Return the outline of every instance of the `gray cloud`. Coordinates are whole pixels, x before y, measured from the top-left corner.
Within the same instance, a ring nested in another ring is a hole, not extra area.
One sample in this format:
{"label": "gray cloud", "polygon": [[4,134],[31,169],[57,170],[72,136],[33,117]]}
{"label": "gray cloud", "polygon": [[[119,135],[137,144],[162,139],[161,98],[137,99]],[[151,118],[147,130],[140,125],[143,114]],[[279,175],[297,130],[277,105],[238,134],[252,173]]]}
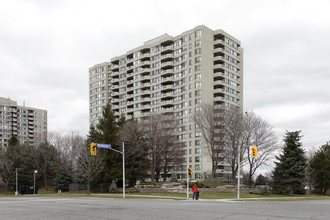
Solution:
{"label": "gray cloud", "polygon": [[244,107],[256,110],[260,115],[273,124],[281,140],[286,130],[301,130],[304,136],[303,141],[305,146],[318,146],[329,140],[330,120],[330,93],[327,88],[330,83],[328,49],[330,45],[330,18],[327,11],[330,5],[327,1],[317,0],[312,3],[297,0],[279,1],[272,0],[266,2],[261,0],[207,1],[203,4],[196,0],[186,1],[169,0],[166,4],[155,4],[152,0],[111,2],[106,0],[80,1],[19,1],[6,1],[0,9],[0,63],[1,69],[0,96],[11,98],[27,105],[48,110],[49,120],[49,130],[71,131],[76,130],[87,135],[88,127],[88,68],[141,45],[146,41],[165,33],[177,35],[201,23],[213,29],[222,29],[241,40],[244,51]]}

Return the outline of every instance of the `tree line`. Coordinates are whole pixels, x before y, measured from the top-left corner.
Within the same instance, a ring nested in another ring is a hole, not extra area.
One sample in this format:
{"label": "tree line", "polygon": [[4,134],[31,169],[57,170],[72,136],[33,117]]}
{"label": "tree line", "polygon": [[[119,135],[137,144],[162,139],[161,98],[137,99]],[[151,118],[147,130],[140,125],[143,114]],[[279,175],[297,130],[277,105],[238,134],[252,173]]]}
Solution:
{"label": "tree line", "polygon": [[[55,132],[48,133],[48,142],[36,145],[20,144],[15,135],[11,138],[6,148],[0,148],[0,175],[6,189],[15,189],[15,174],[17,169],[19,176],[19,185],[30,185],[33,181],[33,171],[38,169],[37,182],[39,186],[61,185],[67,190],[70,183],[82,183],[87,184],[89,193],[91,187],[104,183],[115,183],[118,187],[122,187],[122,154],[106,149],[97,149],[97,156],[91,156],[89,146],[90,142],[110,144],[114,150],[122,151],[122,143],[125,142],[126,172],[127,186],[134,186],[138,180],[165,181],[171,177],[171,173],[186,171],[184,158],[188,152],[178,134],[186,129],[172,114],[150,115],[138,121],[133,118],[128,120],[122,115],[117,121],[109,104],[103,110],[103,115],[95,127],[91,127],[87,138],[75,133],[63,135]],[[238,168],[238,158],[247,171],[247,184],[252,186],[255,173],[260,167],[270,165],[274,160],[276,166],[271,175],[273,189],[280,193],[303,193],[305,184],[319,188],[324,194],[329,186],[330,168],[329,142],[307,158],[302,146],[300,132],[287,132],[284,138],[284,148],[279,145],[272,126],[253,111],[242,112],[237,108],[204,104],[201,109],[192,118],[196,125],[193,131],[198,135],[202,136],[211,161],[212,170],[210,176],[213,181],[217,181],[219,176],[219,167],[224,161],[231,170],[231,182],[235,184]],[[258,146],[258,157],[251,157],[251,146]],[[257,182],[263,177],[258,175]]]}

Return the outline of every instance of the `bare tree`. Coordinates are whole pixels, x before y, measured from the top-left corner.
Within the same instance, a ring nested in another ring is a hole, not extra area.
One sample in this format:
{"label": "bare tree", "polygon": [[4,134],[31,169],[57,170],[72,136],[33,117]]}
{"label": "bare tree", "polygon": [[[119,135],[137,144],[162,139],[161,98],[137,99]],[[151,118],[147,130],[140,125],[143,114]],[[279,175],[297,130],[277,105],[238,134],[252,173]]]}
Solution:
{"label": "bare tree", "polygon": [[3,182],[6,187],[6,192],[8,189],[8,187],[13,178],[14,174],[14,161],[8,158],[6,154],[5,149],[0,146],[0,177],[1,177]]}
{"label": "bare tree", "polygon": [[80,146],[79,152],[77,168],[77,172],[78,172],[80,177],[87,183],[87,193],[89,196],[90,192],[90,184],[102,171],[105,164],[104,162],[105,156],[101,153],[97,153],[96,155],[92,156],[90,152],[90,147],[85,145]]}
{"label": "bare tree", "polygon": [[147,146],[144,140],[142,126],[136,121],[131,120],[124,123],[119,130],[118,134],[117,145],[121,145],[123,141],[125,144],[125,158],[127,162],[125,165],[126,177],[129,181],[129,185],[134,185],[138,179],[141,179],[145,177],[150,164],[150,162],[147,156],[148,150]]}
{"label": "bare tree", "polygon": [[224,148],[224,134],[223,129],[224,125],[221,119],[223,116],[223,112],[221,108],[215,109],[214,104],[208,103],[210,104],[203,104],[201,110],[194,115],[194,121],[197,126],[197,131],[200,130],[205,141],[207,146],[208,152],[210,156],[212,164],[212,168],[211,179],[214,179],[218,166],[223,158],[222,155]]}
{"label": "bare tree", "polygon": [[222,125],[220,129],[224,134],[224,143],[225,143],[223,156],[224,156],[226,162],[230,165],[232,173],[231,175],[232,179],[232,183],[236,183],[236,175],[239,168],[238,161],[238,157],[242,163],[245,150],[242,146],[243,121],[242,114],[239,108],[235,106],[227,107],[223,105],[220,109],[222,114],[219,120],[222,120],[223,127]]}
{"label": "bare tree", "polygon": [[34,152],[30,155],[34,158],[34,163],[36,168],[42,175],[44,179],[44,185],[46,190],[48,190],[48,178],[53,179],[56,175],[57,170],[59,166],[59,153],[57,149],[53,146],[48,144],[49,143],[40,143],[42,144],[35,145],[33,149]]}
{"label": "bare tree", "polygon": [[178,121],[174,118],[172,114],[160,114],[158,115],[150,115],[149,117],[145,117],[144,120],[141,120],[141,124],[143,127],[144,135],[148,148],[149,155],[151,159],[151,179],[158,182],[160,178],[161,172],[163,171],[164,180],[165,180],[168,172],[173,165],[179,165],[182,161],[182,146],[179,142],[178,136],[176,132],[179,127]]}
{"label": "bare tree", "polygon": [[65,134],[58,132],[49,132],[48,137],[48,143],[53,146],[59,151],[60,155],[60,162],[67,167],[67,168],[71,175],[75,178],[75,171],[77,163],[80,148],[85,145],[85,139],[83,136],[76,132],[70,132],[69,134]]}
{"label": "bare tree", "polygon": [[[250,112],[245,112],[244,116],[243,125],[243,141],[242,139],[243,148],[247,154],[245,162],[248,166],[249,180],[248,182],[250,186],[252,183],[252,178],[258,168],[264,165],[267,165],[267,163],[273,156],[273,152],[280,148],[277,143],[277,139],[272,126],[266,121],[259,116],[258,116],[252,111],[248,111]],[[257,157],[251,157],[251,146],[258,146],[258,153]]]}

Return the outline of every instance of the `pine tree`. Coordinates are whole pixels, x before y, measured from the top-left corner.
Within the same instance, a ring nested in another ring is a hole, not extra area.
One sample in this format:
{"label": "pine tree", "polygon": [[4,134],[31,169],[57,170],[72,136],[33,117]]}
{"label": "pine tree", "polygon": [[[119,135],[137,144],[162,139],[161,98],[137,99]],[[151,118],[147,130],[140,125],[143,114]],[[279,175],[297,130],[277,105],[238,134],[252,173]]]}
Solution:
{"label": "pine tree", "polygon": [[[126,118],[122,117],[117,121],[112,110],[110,105],[108,103],[103,110],[103,114],[95,128],[91,127],[88,138],[90,142],[100,143],[105,144],[110,144],[112,148],[121,151],[121,144],[120,146],[116,144],[117,142],[118,131],[121,125],[124,123],[125,119]],[[99,177],[95,179],[94,184],[105,183],[110,183],[114,180],[122,177],[122,155],[116,152],[106,149],[98,149],[98,154],[105,154],[105,165]]]}
{"label": "pine tree", "polygon": [[273,188],[276,192],[281,193],[287,194],[291,193],[300,194],[304,193],[305,173],[306,163],[306,159],[302,147],[300,131],[290,132],[287,131],[284,140],[285,145],[283,149],[283,153],[275,157],[279,162],[275,162],[276,166],[273,172]]}
{"label": "pine tree", "polygon": [[321,192],[321,193],[326,194],[327,190],[330,186],[330,143],[328,143],[324,145],[320,147],[320,148],[315,154],[310,163],[312,178],[314,182],[315,187],[319,188]]}
{"label": "pine tree", "polygon": [[67,168],[66,167],[62,165],[63,166],[60,166],[56,177],[55,182],[57,186],[60,185],[62,186],[62,191],[69,191],[69,184],[72,183],[73,178],[72,177],[70,173],[69,173]]}

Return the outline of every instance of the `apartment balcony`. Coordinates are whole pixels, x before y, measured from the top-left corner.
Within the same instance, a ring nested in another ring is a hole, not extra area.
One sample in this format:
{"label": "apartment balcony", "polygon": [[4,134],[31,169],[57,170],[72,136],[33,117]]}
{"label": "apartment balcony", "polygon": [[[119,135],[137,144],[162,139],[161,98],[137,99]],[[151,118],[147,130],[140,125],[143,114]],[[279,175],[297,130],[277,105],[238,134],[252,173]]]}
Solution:
{"label": "apartment balcony", "polygon": [[150,88],[150,83],[142,83],[141,86],[141,88]]}
{"label": "apartment balcony", "polygon": [[117,83],[119,83],[120,80],[123,80],[118,77],[115,78],[112,78],[112,84]]}
{"label": "apartment balcony", "polygon": [[162,107],[161,112],[165,113],[169,112],[173,112],[174,110],[174,108],[172,107],[168,107],[170,108],[163,108]]}
{"label": "apartment balcony", "polygon": [[225,93],[225,90],[221,88],[218,88],[213,90],[214,92],[214,94],[221,94]]}
{"label": "apartment balcony", "polygon": [[221,101],[222,102],[226,101],[225,100],[224,97],[220,96],[216,96],[215,98],[214,96],[214,101],[217,102]]}
{"label": "apartment balcony", "polygon": [[221,55],[217,56],[216,55],[213,59],[213,60],[216,64],[218,62],[219,65],[221,61],[221,63],[225,62],[225,60],[223,56]]}
{"label": "apartment balcony", "polygon": [[162,99],[165,98],[173,98],[174,96],[173,92],[168,92],[166,93],[162,93]]}
{"label": "apartment balcony", "polygon": [[218,79],[214,81],[213,85],[216,87],[218,86],[219,87],[223,87],[225,84],[224,80],[223,79],[223,78],[219,79]]}
{"label": "apartment balcony", "polygon": [[127,98],[133,98],[134,96],[134,94],[132,93],[127,93]]}
{"label": "apartment balcony", "polygon": [[144,97],[146,98],[142,98],[141,100],[142,104],[144,102],[150,102],[151,100],[151,98],[149,97]]}
{"label": "apartment balcony", "polygon": [[224,73],[222,72],[215,72],[214,74],[214,78],[223,78],[224,77]]}
{"label": "apartment balcony", "polygon": [[141,80],[150,80],[150,75],[143,75],[145,76],[141,76],[140,79]]}
{"label": "apartment balcony", "polygon": [[112,96],[119,96],[119,92],[112,92]]}
{"label": "apartment balcony", "polygon": [[132,87],[127,87],[127,92],[132,91],[134,90],[134,86],[130,86]]}
{"label": "apartment balcony", "polygon": [[172,91],[174,88],[173,84],[168,84],[166,85],[162,85],[161,87],[161,91],[165,91],[163,90],[168,91]]}
{"label": "apartment balcony", "polygon": [[150,109],[151,105],[150,107],[150,104],[145,104],[147,105],[141,105],[141,110],[145,110]]}
{"label": "apartment balcony", "polygon": [[161,61],[167,59],[173,59],[173,53],[168,53],[161,55]]}
{"label": "apartment balcony", "polygon": [[162,101],[161,103],[161,107],[166,107],[164,108],[169,107],[173,107],[174,106],[174,102],[172,98],[171,100]]}
{"label": "apartment balcony", "polygon": [[161,68],[168,68],[173,67],[174,64],[173,61],[169,61],[161,63]]}
{"label": "apartment balcony", "polygon": [[148,57],[150,57],[150,53],[145,53],[140,55],[140,59]]}
{"label": "apartment balcony", "polygon": [[219,47],[215,48],[214,49],[214,53],[219,53],[224,54],[225,52],[226,51],[222,48]]}
{"label": "apartment balcony", "polygon": [[166,45],[168,46],[163,46],[161,47],[161,51],[169,51],[170,49],[172,52],[174,48],[173,45]]}
{"label": "apartment balcony", "polygon": [[225,43],[222,39],[215,39],[214,42],[215,47],[217,44],[217,46],[222,45],[226,44]]}
{"label": "apartment balcony", "polygon": [[111,67],[110,71],[111,70],[112,71],[116,71],[114,72],[119,71],[119,65],[117,64],[112,64]]}
{"label": "apartment balcony", "polygon": [[147,68],[141,68],[140,70],[141,74],[146,73],[150,73],[150,68],[146,67]]}
{"label": "apartment balcony", "polygon": [[140,63],[141,67],[148,67],[149,69],[150,65],[150,61],[146,60],[148,61],[144,61]]}
{"label": "apartment balcony", "polygon": [[220,69],[224,70],[225,68],[226,67],[222,64],[218,64],[214,65],[214,70]]}
{"label": "apartment balcony", "polygon": [[111,100],[111,104],[119,104],[119,99],[117,98],[112,98]]}
{"label": "apartment balcony", "polygon": [[165,76],[163,77],[171,76],[175,73],[173,73],[173,68],[169,68],[171,69],[161,70],[161,75],[162,77]]}
{"label": "apartment balcony", "polygon": [[150,94],[150,90],[148,89],[146,90],[142,90],[141,93],[142,95],[149,94]]}
{"label": "apartment balcony", "polygon": [[170,77],[163,77],[161,78],[161,82],[173,82],[174,81],[174,77],[172,76],[168,76]]}

